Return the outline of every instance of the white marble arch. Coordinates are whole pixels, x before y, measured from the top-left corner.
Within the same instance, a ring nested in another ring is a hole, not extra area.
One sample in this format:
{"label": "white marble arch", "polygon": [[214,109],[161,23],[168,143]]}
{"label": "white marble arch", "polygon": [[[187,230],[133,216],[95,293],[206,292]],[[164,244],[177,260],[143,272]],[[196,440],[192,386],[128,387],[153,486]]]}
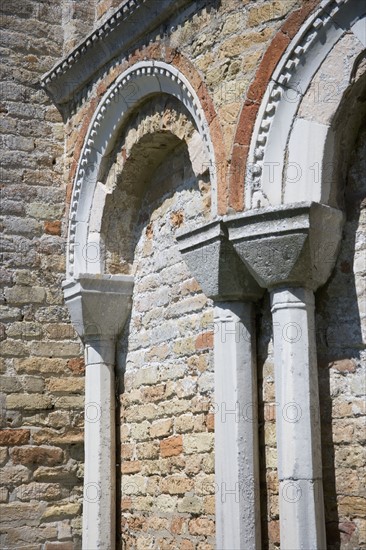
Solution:
{"label": "white marble arch", "polygon": [[[344,94],[338,94],[331,106],[327,105],[328,117],[324,120],[321,104],[314,104],[313,114],[307,117],[299,116],[301,105],[319,69],[336,46],[347,34],[351,36],[356,56],[366,48],[366,3],[362,0],[324,0],[313,14],[308,18],[289,45],[274,72],[263,98],[255,124],[248,159],[245,190],[246,209],[306,201],[314,201],[329,205],[331,192],[329,179],[322,177],[323,165],[331,159],[334,151],[331,121],[339,106]],[[340,83],[332,81],[337,91],[341,89]],[[349,80],[351,80],[352,66],[349,70]]]}
{"label": "white marble arch", "polygon": [[[99,221],[102,217],[106,195],[106,190],[100,181],[103,171],[103,161],[111,152],[118,134],[128,116],[145,98],[162,93],[172,95],[182,103],[192,116],[201,140],[204,162],[207,162],[210,173],[212,200],[212,215],[216,216],[217,204],[217,192],[214,151],[205,114],[195,91],[184,75],[176,68],[163,62],[150,60],[137,63],[122,73],[101,100],[90,123],[80,158],[74,182],[69,218],[69,228],[67,254],[67,279],[77,278],[79,274],[90,273],[102,273],[102,263],[95,261],[91,248],[95,248],[95,254],[99,254],[100,248],[98,233],[90,230],[90,222],[93,217],[93,227],[100,225]],[[88,262],[88,257],[92,257],[92,261]]]}

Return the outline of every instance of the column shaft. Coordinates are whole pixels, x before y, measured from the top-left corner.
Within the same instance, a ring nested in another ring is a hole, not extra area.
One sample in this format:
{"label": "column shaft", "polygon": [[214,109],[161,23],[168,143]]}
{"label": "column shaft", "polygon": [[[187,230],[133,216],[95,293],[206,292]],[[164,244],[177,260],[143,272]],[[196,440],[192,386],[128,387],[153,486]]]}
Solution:
{"label": "column shaft", "polygon": [[115,475],[115,406],[114,373],[115,341],[111,340],[96,340],[87,342],[85,348],[86,373],[85,378],[85,462],[84,485],[83,533],[82,550],[110,550],[115,548],[115,493],[116,480]]}
{"label": "column shaft", "polygon": [[255,331],[251,303],[227,302],[218,302],[215,306],[215,336],[214,344],[215,378],[215,469],[217,491],[216,496],[216,545],[218,549],[243,550],[261,549],[260,520],[258,438],[257,401],[257,381],[255,351]]}
{"label": "column shaft", "polygon": [[322,480],[321,442],[314,311],[314,293],[309,290],[297,288],[274,290],[270,293],[273,319],[277,422],[278,468],[280,487],[280,526],[281,550],[292,550],[297,549],[318,550],[326,548],[323,494]]}

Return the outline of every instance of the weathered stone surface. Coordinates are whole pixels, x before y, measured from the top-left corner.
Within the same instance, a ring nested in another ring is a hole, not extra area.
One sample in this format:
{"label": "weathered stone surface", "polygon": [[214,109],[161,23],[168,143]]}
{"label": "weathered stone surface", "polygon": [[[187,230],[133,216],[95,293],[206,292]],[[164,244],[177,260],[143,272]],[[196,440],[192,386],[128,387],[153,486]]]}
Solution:
{"label": "weathered stone surface", "polygon": [[26,395],[28,394],[11,394],[7,396],[6,404],[8,409],[36,410],[51,409],[53,405],[51,397],[46,395],[38,394]]}
{"label": "weathered stone surface", "polygon": [[64,454],[62,450],[56,447],[46,446],[26,446],[22,447],[14,447],[11,453],[11,457],[14,464],[34,464],[48,466],[53,466],[59,464],[63,461]]}
{"label": "weathered stone surface", "polygon": [[165,420],[161,420],[154,422],[151,426],[150,430],[150,434],[152,438],[161,437],[165,437],[171,434],[172,430],[172,427],[173,423],[171,419],[167,419]]}
{"label": "weathered stone surface", "polygon": [[[343,215],[341,211],[315,203],[309,203],[301,206],[285,206],[278,208],[263,209],[261,213],[248,213],[235,217],[228,217],[226,221],[229,231],[229,238],[241,259],[262,287],[267,288],[284,285],[288,287],[295,286],[301,286],[315,290],[326,282],[334,266],[339,248],[341,238],[343,222]],[[332,234],[331,240],[327,239],[327,231]],[[322,261],[327,250],[327,261]]]}
{"label": "weathered stone surface", "polygon": [[30,435],[30,430],[0,430],[0,446],[7,446],[20,445],[29,443]]}
{"label": "weathered stone surface", "polygon": [[185,453],[189,454],[209,452],[213,449],[214,439],[213,434],[205,433],[197,434],[185,435],[183,444]]}
{"label": "weathered stone surface", "polygon": [[171,476],[164,479],[161,483],[161,487],[162,491],[171,494],[184,494],[192,490],[194,482],[191,479],[182,477],[175,476]]}
{"label": "weathered stone surface", "polygon": [[276,0],[267,2],[261,6],[253,6],[250,10],[248,14],[248,26],[257,26],[271,20],[280,18],[284,16],[290,10],[292,6],[296,4],[296,0],[288,0],[285,2]]}
{"label": "weathered stone surface", "polygon": [[15,368],[19,374],[36,374],[40,373],[46,375],[64,374],[67,370],[66,361],[62,359],[45,357],[28,357],[30,358],[15,360]]}
{"label": "weathered stone surface", "polygon": [[54,521],[58,519],[63,519],[67,517],[72,517],[78,515],[80,511],[80,504],[74,503],[69,503],[64,505],[52,506],[46,508],[42,515],[42,520],[50,521]]}
{"label": "weathered stone surface", "polygon": [[[68,323],[67,311],[60,301],[60,285],[65,269],[64,258],[65,240],[61,237],[62,217],[65,212],[65,191],[61,188],[63,167],[64,129],[57,109],[51,105],[45,95],[34,87],[37,78],[59,57],[63,47],[62,8],[27,0],[18,10],[12,1],[3,6],[1,15],[4,61],[1,74],[2,79],[0,138],[2,149],[8,151],[7,159],[2,154],[0,174],[2,185],[1,197],[2,253],[0,324],[0,339],[7,337],[1,342],[0,379],[0,405],[1,415],[0,448],[1,482],[7,487],[1,491],[1,499],[6,501],[0,513],[3,530],[0,545],[5,548],[26,548],[30,550],[40,550],[48,540],[55,541],[58,535],[56,525],[44,527],[40,521],[44,506],[38,503],[50,497],[55,501],[71,497],[68,485],[75,480],[70,467],[63,479],[63,493],[46,491],[44,487],[35,484],[34,472],[37,462],[57,473],[57,464],[62,463],[64,457],[61,450],[44,454],[43,447],[30,447],[33,428],[45,425],[53,403],[45,384],[45,378],[75,374],[67,367],[67,360],[54,360],[49,358],[58,354],[52,341],[58,334],[46,330],[48,324]],[[82,428],[73,410],[67,422],[82,434]],[[32,39],[32,53],[21,38],[25,33]],[[73,527],[69,541],[80,536],[80,528]],[[65,342],[73,344],[73,332],[63,334]],[[78,347],[66,350],[74,358],[80,351]],[[71,442],[63,445],[67,453],[74,448]],[[58,479],[44,479],[42,483],[58,483]]]}
{"label": "weathered stone surface", "polygon": [[0,466],[3,466],[5,463],[8,457],[8,453],[7,448],[3,447],[1,447],[0,450]]}
{"label": "weathered stone surface", "polygon": [[46,293],[44,288],[34,287],[15,286],[5,290],[5,297],[8,303],[16,305],[17,304],[26,304],[30,302],[37,303],[42,303],[45,299]]}
{"label": "weathered stone surface", "polygon": [[195,277],[206,295],[214,300],[238,299],[242,298],[253,299],[259,298],[262,292],[250,273],[245,270],[227,238],[227,232],[222,222],[214,222],[187,233],[183,233],[177,237],[181,253],[191,272]]}
{"label": "weathered stone surface", "polygon": [[61,496],[61,487],[57,484],[41,483],[33,482],[25,485],[21,485],[16,489],[15,494],[16,498],[22,501],[39,500],[46,500],[46,501],[59,499]]}
{"label": "weathered stone surface", "polygon": [[0,507],[0,512],[3,528],[10,524],[15,524],[19,526],[28,524],[29,525],[38,525],[42,515],[45,505],[43,504],[28,503],[12,502],[14,503],[2,504]]}
{"label": "weathered stone surface", "polygon": [[84,439],[84,434],[80,429],[70,428],[65,431],[65,433],[61,433],[55,430],[47,429],[43,429],[33,433],[33,438],[32,436],[33,443],[42,445],[43,444],[61,445],[82,444]]}
{"label": "weathered stone surface", "polygon": [[31,477],[31,471],[24,466],[20,465],[14,466],[7,466],[2,469],[0,475],[1,483],[6,486],[15,485],[29,481]]}

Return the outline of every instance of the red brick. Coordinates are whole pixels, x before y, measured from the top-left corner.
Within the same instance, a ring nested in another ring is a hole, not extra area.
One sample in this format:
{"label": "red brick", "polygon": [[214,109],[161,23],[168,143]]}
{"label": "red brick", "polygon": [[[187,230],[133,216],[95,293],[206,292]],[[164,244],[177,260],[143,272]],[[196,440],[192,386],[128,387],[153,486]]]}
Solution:
{"label": "red brick", "polygon": [[266,403],[264,407],[264,416],[266,421],[275,421],[276,419],[276,409],[277,405],[274,403]]}
{"label": "red brick", "polygon": [[134,451],[134,445],[132,444],[122,444],[121,447],[121,455],[122,459],[131,459]]}
{"label": "red brick", "polygon": [[173,518],[171,522],[170,531],[173,534],[180,534],[182,533],[183,525],[185,521],[183,517],[181,517],[177,516]]}
{"label": "red brick", "polygon": [[[200,100],[202,96],[203,102],[202,106],[209,124],[211,120],[210,113],[216,116],[212,101],[207,91],[206,87],[203,83],[202,79],[198,72],[194,66],[185,56],[180,53],[177,53],[172,60],[172,64],[182,72],[196,92]],[[207,112],[206,107],[209,107]]]}
{"label": "red brick", "polygon": [[343,359],[345,360],[340,360],[332,362],[329,366],[339,372],[355,372],[356,370],[356,365],[354,361],[350,359]]}
{"label": "red brick", "polygon": [[202,107],[205,113],[205,116],[208,124],[211,125],[212,121],[216,118],[217,114],[214,107],[213,103],[209,94],[207,88],[202,81],[201,84],[196,91]]}
{"label": "red brick", "polygon": [[208,431],[213,432],[214,430],[214,414],[210,413],[211,414],[207,414],[206,421],[206,423]]}
{"label": "red brick", "polygon": [[217,184],[217,192],[218,208],[219,214],[225,214],[227,211],[227,199],[228,195],[227,180],[227,170],[228,164],[226,156],[224,143],[221,125],[218,117],[215,117],[210,126],[210,135],[214,149]]}
{"label": "red brick", "polygon": [[[317,5],[317,0],[305,0],[302,8],[292,13],[272,41],[265,53],[256,74],[255,78],[250,87],[247,94],[247,100],[252,101],[254,104],[246,103],[240,115],[234,140],[234,144],[242,145],[246,148],[233,148],[232,161],[233,165],[241,165],[243,174],[245,172],[247,155],[259,106],[274,70],[290,42],[297,32],[308,15]],[[229,180],[229,206],[236,211],[241,211],[244,207],[243,195],[244,187],[244,176],[239,175],[235,169]]]}
{"label": "red brick", "polygon": [[252,135],[255,122],[259,108],[259,104],[247,100],[244,105],[242,110],[240,114],[239,121],[236,130],[234,141],[234,145],[243,145],[249,147]]}
{"label": "red brick", "polygon": [[193,542],[187,539],[183,539],[181,542],[180,546],[180,550],[194,550],[195,546],[195,544],[191,543]]}
{"label": "red brick", "polygon": [[229,207],[238,212],[242,211],[244,207],[244,187],[246,163],[247,155],[249,147],[247,146],[235,144],[233,148],[229,179]]}
{"label": "red brick", "polygon": [[280,31],[279,31],[274,38],[265,53],[256,74],[255,78],[248,91],[247,99],[260,103],[267,88],[270,79],[274,70],[290,42],[289,36]]}
{"label": "red brick", "polygon": [[153,386],[145,388],[142,391],[142,398],[144,402],[149,402],[162,400],[165,394],[166,388],[165,384],[162,384],[158,386]]}
{"label": "red brick", "polygon": [[11,456],[14,464],[35,464],[45,466],[53,466],[62,463],[64,455],[62,450],[55,447],[25,446],[23,447],[14,447]]}
{"label": "red brick", "polygon": [[287,34],[290,39],[294,37],[299,30],[301,26],[310,13],[319,5],[319,0],[303,0],[303,6],[299,9],[291,13],[283,25],[281,29],[283,33]]}
{"label": "red brick", "polygon": [[276,544],[280,544],[280,525],[278,520],[274,520],[276,521],[270,521],[268,524],[268,535],[270,543]]}
{"label": "red brick", "polygon": [[123,497],[121,500],[121,510],[124,511],[129,510],[131,509],[133,505],[133,501],[132,497]]}
{"label": "red brick", "polygon": [[71,542],[49,542],[45,544],[45,550],[72,550],[76,549],[74,543],[70,541]]}
{"label": "red brick", "polygon": [[78,375],[85,374],[85,363],[83,358],[73,358],[68,361],[67,366],[74,374]]}
{"label": "red brick", "polygon": [[45,233],[52,235],[61,235],[61,222],[59,221],[45,221],[44,223],[44,227]]}
{"label": "red brick", "polygon": [[107,90],[116,79],[123,71],[123,68],[119,65],[113,68],[112,68],[105,78],[101,81],[97,88],[97,92],[98,97],[101,97]]}
{"label": "red brick", "polygon": [[162,457],[177,456],[182,452],[183,448],[182,436],[181,435],[177,436],[173,436],[165,439],[160,442],[160,453]]}
{"label": "red brick", "polygon": [[211,349],[213,348],[213,344],[214,334],[212,331],[210,331],[202,333],[196,338],[195,345],[196,350],[205,349]]}
{"label": "red brick", "polygon": [[30,434],[30,430],[15,430],[7,429],[5,430],[0,430],[0,446],[6,446],[23,445],[29,443]]}

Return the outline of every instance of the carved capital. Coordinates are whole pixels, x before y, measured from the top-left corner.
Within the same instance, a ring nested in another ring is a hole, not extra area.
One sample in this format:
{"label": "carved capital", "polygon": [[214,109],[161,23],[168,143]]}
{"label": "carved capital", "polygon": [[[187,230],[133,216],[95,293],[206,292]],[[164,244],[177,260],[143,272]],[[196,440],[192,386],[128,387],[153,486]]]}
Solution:
{"label": "carved capital", "polygon": [[71,279],[64,281],[63,286],[65,301],[69,310],[72,322],[83,342],[102,341],[114,339],[120,334],[123,329],[131,308],[131,299],[133,288],[133,277],[129,276],[81,274],[77,279]]}
{"label": "carved capital", "polygon": [[312,202],[265,209],[258,212],[251,211],[240,215],[227,217],[225,221],[229,234],[229,238],[244,265],[262,288],[272,288],[284,286],[291,287],[301,286],[315,291],[320,286],[326,282],[334,266],[338,253],[342,234],[343,218],[343,212],[327,206]]}
{"label": "carved capital", "polygon": [[192,274],[201,286],[205,295],[217,301],[225,301],[242,300],[251,301],[257,299],[264,293],[240,260],[227,236],[227,230],[222,221],[218,220],[181,234],[177,238],[179,249]]}

